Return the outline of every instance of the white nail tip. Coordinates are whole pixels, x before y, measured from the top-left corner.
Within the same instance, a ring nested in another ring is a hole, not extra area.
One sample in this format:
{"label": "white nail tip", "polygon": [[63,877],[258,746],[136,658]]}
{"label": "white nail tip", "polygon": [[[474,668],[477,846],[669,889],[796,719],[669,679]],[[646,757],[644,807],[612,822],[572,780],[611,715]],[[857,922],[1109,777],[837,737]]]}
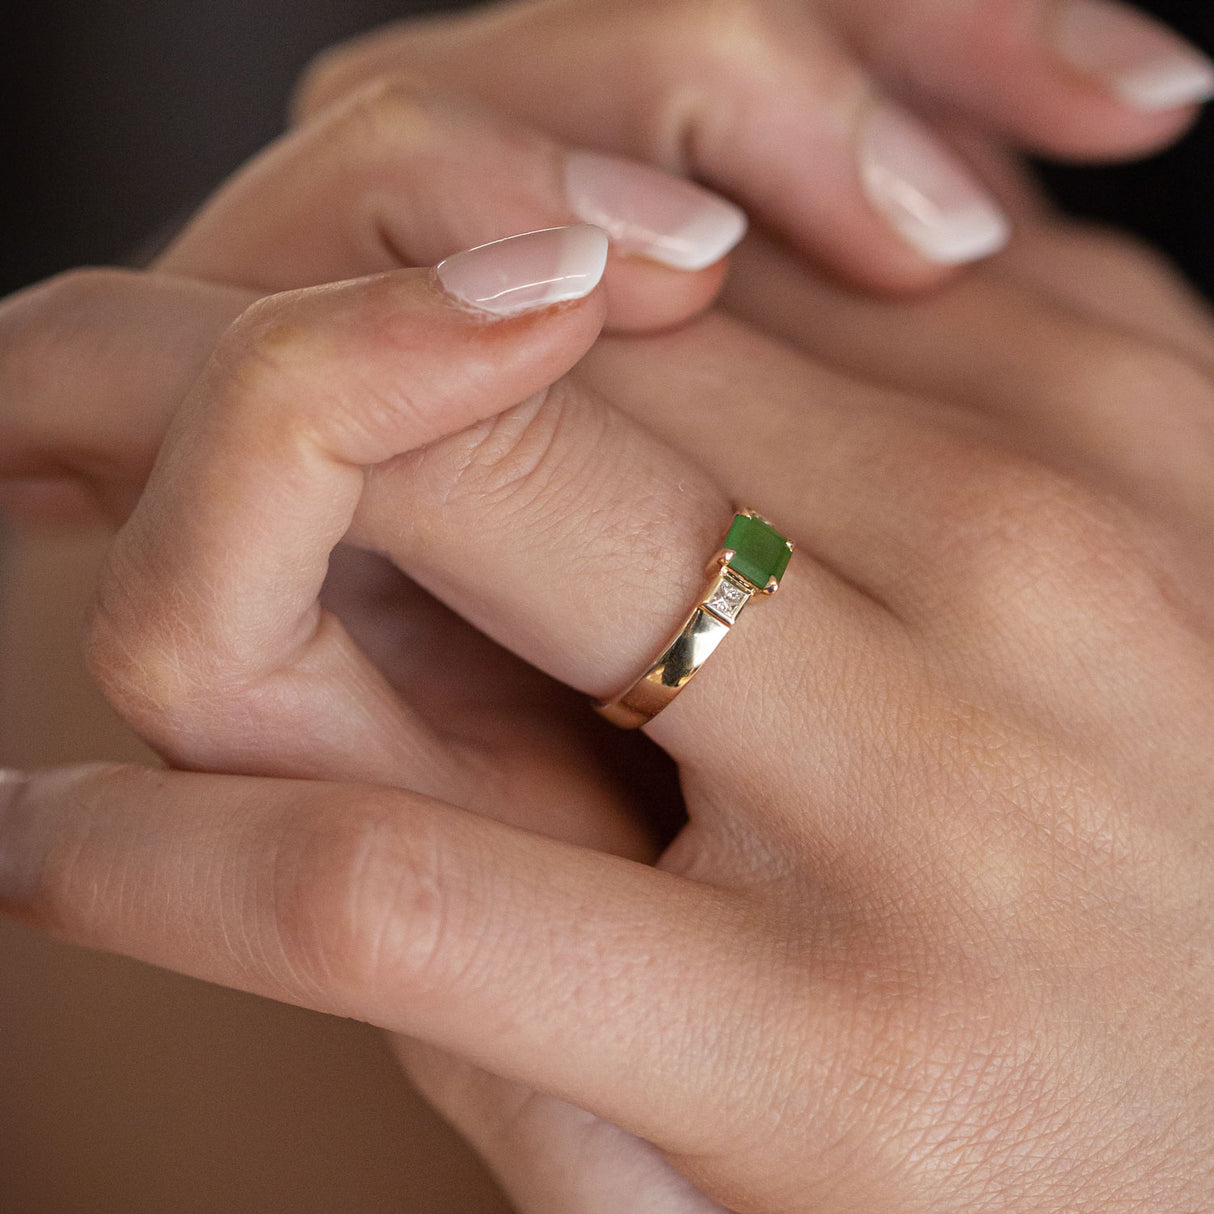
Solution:
{"label": "white nail tip", "polygon": [[949,215],[947,223],[928,229],[905,233],[926,259],[941,265],[960,265],[978,261],[993,255],[1006,246],[1011,236],[1011,224],[1003,213],[993,208],[977,206],[968,211],[955,211]]}
{"label": "white nail tip", "polygon": [[1049,34],[1055,49],[1072,68],[1103,83],[1122,103],[1143,113],[1161,112],[1202,103],[1214,98],[1214,62],[1168,27],[1129,6],[1107,0],[1066,0],[1057,7]]}
{"label": "white nail tip", "polygon": [[902,113],[883,107],[871,114],[860,141],[860,177],[870,202],[920,255],[936,265],[958,265],[978,260],[999,251],[1009,240],[1012,228],[1007,216],[958,159],[941,146],[928,132]]}
{"label": "white nail tip", "polygon": [[602,154],[577,151],[566,156],[565,183],[569,206],[579,218],[608,232],[617,251],[637,253],[670,267],[691,272],[702,270],[718,261],[739,243],[748,228],[746,214],[729,201],[701,187],[648,166]]}
{"label": "white nail tip", "polygon": [[1161,62],[1125,72],[1110,82],[1115,92],[1128,105],[1142,112],[1159,112],[1204,103],[1214,98],[1214,66],[1195,57],[1192,62]]}
{"label": "white nail tip", "polygon": [[460,302],[480,312],[503,318],[585,298],[600,284],[606,265],[609,241],[605,232],[587,224],[526,233],[472,248],[447,258],[436,267],[435,274],[446,292]]}

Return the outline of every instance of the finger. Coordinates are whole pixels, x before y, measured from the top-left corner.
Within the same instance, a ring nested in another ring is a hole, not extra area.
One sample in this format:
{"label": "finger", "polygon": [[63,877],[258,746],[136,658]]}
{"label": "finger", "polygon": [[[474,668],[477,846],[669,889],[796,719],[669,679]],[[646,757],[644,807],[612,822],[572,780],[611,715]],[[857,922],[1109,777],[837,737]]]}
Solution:
{"label": "finger", "polygon": [[424,756],[452,754],[400,704],[393,691],[318,603],[332,549],[345,535],[362,492],[367,467],[510,405],[559,376],[592,343],[602,319],[602,300],[594,291],[602,272],[607,240],[594,228],[573,228],[533,234],[448,260],[437,274],[405,272],[265,301],[231,330],[171,430],[141,504],[116,542],[103,580],[91,641],[94,674],[133,725],[178,765],[321,776],[357,752],[365,776],[389,782],[405,769],[449,795],[456,774]]}
{"label": "finger", "polygon": [[1107,0],[967,0],[945,4],[932,0],[822,0],[822,7],[881,78],[903,92],[965,112],[970,119],[1038,151],[1069,157],[1122,157],[1145,153],[1173,140],[1192,119],[1194,106],[1214,96],[1214,66],[1196,47],[1128,4]]}
{"label": "finger", "polygon": [[1016,232],[1017,239],[1009,243],[1008,248],[1019,244],[1020,229],[1055,214],[1056,207],[1026,158],[1005,142],[960,117],[944,116],[937,119],[936,126],[974,169],[1009,218]]}
{"label": "finger", "polygon": [[413,1041],[396,1037],[390,1042],[412,1079],[432,1105],[459,1130],[484,1159],[517,1208],[525,1214],[550,1210],[578,1214],[616,1214],[623,1209],[636,1214],[724,1214],[724,1208],[695,1189],[651,1144],[569,1104],[505,1080]]}
{"label": "finger", "polygon": [[1211,338],[1209,302],[1183,278],[1162,253],[1120,231],[1047,218],[1026,226],[1020,239],[990,269],[995,277],[1033,290],[1088,317],[1160,344],[1200,366],[1214,367],[1214,342]]}
{"label": "finger", "polygon": [[[632,680],[690,609],[733,513],[729,498],[693,464],[574,384],[508,405],[558,377],[595,337],[593,313],[574,303],[534,324],[490,324],[435,302],[421,278],[404,276],[297,295],[256,310],[179,416],[140,507],[118,540],[103,584],[91,647],[96,676],[127,719],[178,765],[267,772],[317,774],[354,751],[374,755],[385,783],[414,768],[449,800],[476,764],[452,771],[425,768],[433,736],[392,714],[393,697],[376,690],[348,639],[317,606],[331,551],[343,537],[386,555],[487,634],[567,683],[603,698]],[[873,603],[808,561],[750,646],[738,643],[678,732],[663,738],[679,758],[722,753],[730,729],[754,730],[761,720],[728,687],[805,679],[819,705],[829,704],[839,653],[882,653]],[[794,628],[807,612],[823,636],[823,652],[781,660],[795,651]],[[824,738],[842,736],[846,715],[824,710]],[[715,393],[737,393],[742,386],[736,367]],[[751,347],[726,345],[749,375]]]}
{"label": "finger", "polygon": [[[743,203],[750,212],[850,278],[883,289],[917,288],[939,282],[949,266],[983,257],[1002,245],[1009,233],[1006,217],[958,156],[907,111],[879,96],[880,91],[842,44],[799,6],[729,0],[711,5],[672,3],[638,6],[622,21],[617,6],[540,6],[404,27],[330,55],[315,67],[301,92],[300,113],[312,114],[372,75],[406,70],[483,99],[567,139],[632,155],[697,178]],[[576,104],[554,105],[554,98],[577,98]]]}
{"label": "finger", "polygon": [[[117,524],[125,521],[140,495],[172,414],[197,379],[221,334],[255,298],[248,292],[182,279],[112,270],[87,270],[62,276],[5,301],[0,317],[0,478],[0,499],[14,515],[40,523],[75,524],[95,517],[98,506]],[[535,794],[518,802],[515,824],[611,849],[636,849],[641,815],[619,809],[637,802],[624,781],[605,779],[595,737],[578,728],[565,691],[492,644],[415,587],[402,598],[399,575],[388,586],[363,564],[350,570],[353,554],[338,552],[325,585],[324,603],[352,632],[353,641],[394,688],[408,689],[408,713],[378,680],[369,679],[371,700],[384,714],[381,733],[398,725],[402,736],[393,752],[380,747],[378,776],[387,782],[418,785],[414,751],[403,742],[412,736],[424,751],[439,736],[457,733],[461,750],[471,746],[507,780]],[[339,748],[316,747],[307,772],[334,779],[367,777],[363,754]],[[290,754],[278,753],[280,739],[269,724],[255,730],[259,770],[289,769]],[[600,810],[575,821],[543,791],[545,786],[573,791]],[[444,794],[480,808],[473,788],[452,788]],[[432,777],[433,761],[421,765]]]}
{"label": "finger", "polygon": [[123,520],[141,490],[171,416],[206,363],[219,337],[255,297],[245,290],[118,270],[84,270],[68,273],[8,298],[0,307],[0,471],[22,510],[74,504],[76,516],[86,505],[75,486],[83,479],[112,517]]}
{"label": "finger", "polygon": [[[726,895],[639,865],[554,842],[397,790],[115,768],[52,771],[0,786],[0,905],[27,922],[78,944],[116,951],[212,981],[408,1033],[506,1076],[568,1099],[671,1149],[697,1151],[731,1114],[730,1077],[759,1026],[745,999],[757,958],[747,912]],[[699,984],[710,972],[717,995],[706,1001]]]}
{"label": "finger", "polygon": [[[383,553],[485,633],[563,681],[603,699],[629,685],[661,650],[704,591],[706,562],[721,545],[736,501],[760,503],[813,556],[794,560],[774,602],[752,607],[685,692],[649,726],[651,734],[682,764],[683,780],[712,785],[700,811],[735,822],[759,813],[770,828],[770,807],[732,797],[748,777],[769,781],[804,756],[804,734],[795,743],[773,706],[796,701],[796,721],[812,735],[820,772],[853,771],[870,732],[861,722],[872,707],[840,698],[843,672],[858,660],[889,673],[907,662],[906,633],[865,591],[906,581],[930,526],[872,470],[884,459],[910,483],[919,482],[930,447],[900,396],[891,401],[839,376],[820,372],[723,322],[702,321],[702,332],[671,332],[643,354],[622,342],[609,355],[601,345],[548,394],[481,426],[395,460],[372,477],[353,529],[357,541]],[[606,403],[617,392],[642,425]],[[815,824],[826,835],[844,829],[842,816]],[[654,429],[677,440],[654,442]],[[738,738],[754,739],[739,754]]]}
{"label": "finger", "polygon": [[62,477],[28,477],[0,482],[0,514],[5,519],[40,528],[72,530],[97,520],[97,504],[86,488],[73,480]]}
{"label": "finger", "polygon": [[[112,271],[87,271],[62,277],[8,303],[0,320],[8,355],[0,364],[8,376],[3,423],[24,411],[25,427],[0,429],[0,449],[11,463],[46,459],[51,467],[88,467],[114,518],[124,518],[141,487],[172,410],[199,372],[220,332],[253,300],[248,293],[180,279]],[[356,554],[347,552],[327,581],[325,599],[394,687],[409,688],[410,707],[447,734],[455,723],[462,738],[475,742],[498,771],[493,784],[512,789],[508,804],[457,786],[447,789],[477,811],[507,816],[511,824],[618,854],[652,855],[648,834],[612,795],[626,792],[597,773],[602,761],[573,722],[568,693],[492,644],[417,589],[402,599],[399,575],[387,586],[382,571],[373,579],[366,559],[347,569]],[[672,1188],[689,1189],[648,1144],[560,1102],[533,1094],[533,1101],[555,1110],[536,1130],[536,1184],[553,1172],[552,1161],[566,1160],[559,1174],[590,1181],[591,1192],[666,1201]],[[9,498],[26,515],[61,516],[72,481],[23,482]],[[314,756],[313,770],[334,778],[366,775],[363,754]],[[509,1117],[514,1105],[493,1105],[491,1091],[475,1107],[480,1117]],[[403,786],[419,780],[403,761],[398,771],[381,773]],[[262,741],[262,762],[278,765],[277,739]],[[41,404],[14,398],[20,380],[23,388],[41,395]],[[352,578],[357,582],[357,594],[337,594]],[[81,495],[71,517],[92,503]],[[486,794],[482,773],[475,791]],[[368,597],[379,610],[367,613]]]}
{"label": "finger", "polygon": [[[1002,356],[1029,371],[1018,344],[994,341],[995,332],[1053,334],[1062,342],[1071,324],[1156,344],[1204,367],[1214,355],[1206,318],[1208,307],[1160,256],[1123,235],[1040,214],[1024,224],[1019,240],[977,275],[932,298],[899,308],[858,295],[791,259],[772,242],[756,235],[738,252],[725,301],[728,310],[814,357],[899,388],[927,393],[988,374],[997,389],[1004,373],[991,361]],[[1055,368],[1055,359],[1040,363]]]}
{"label": "finger", "polygon": [[[680,826],[683,812],[677,781],[657,749],[600,726],[582,711],[581,697],[489,640],[382,558],[344,543],[334,551],[321,597],[322,607],[335,615],[360,650],[435,733],[474,753],[475,786],[446,789],[447,800],[457,799],[464,808],[504,818],[510,825],[642,861],[653,861]],[[359,753],[330,758],[327,779],[362,779],[365,774]],[[418,784],[418,773],[403,766],[391,782],[404,788]]]}
{"label": "finger", "polygon": [[611,325],[624,329],[663,327],[680,321],[709,305],[724,276],[721,262],[745,231],[745,216],[729,202],[683,180],[620,158],[560,147],[548,137],[469,104],[432,97],[399,80],[377,81],[312,125],[290,135],[247,167],[212,200],[158,263],[161,270],[273,292],[384,271],[404,265],[432,265],[453,252],[525,231],[584,222],[600,225],[612,238],[612,253],[605,279]]}
{"label": "finger", "polygon": [[1116,247],[1109,236],[1086,235],[1070,226],[1038,224],[1026,230],[1025,245],[946,294],[900,309],[860,298],[791,263],[776,248],[755,240],[739,258],[728,302],[734,312],[760,321],[790,343],[839,367],[903,391],[938,399],[989,423],[986,436],[1060,468],[1082,470],[1133,496],[1152,512],[1185,522],[1208,513],[1200,500],[1202,443],[1194,437],[1208,432],[1208,378],[1214,355],[1201,308],[1155,258]]}

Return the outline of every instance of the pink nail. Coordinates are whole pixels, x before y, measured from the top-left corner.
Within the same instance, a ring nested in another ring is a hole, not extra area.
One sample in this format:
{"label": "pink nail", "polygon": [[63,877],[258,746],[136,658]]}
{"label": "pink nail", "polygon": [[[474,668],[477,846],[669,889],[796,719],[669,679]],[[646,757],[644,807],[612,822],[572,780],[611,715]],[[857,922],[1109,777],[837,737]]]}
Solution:
{"label": "pink nail", "polygon": [[859,146],[861,179],[870,201],[921,256],[936,264],[953,265],[974,261],[998,251],[1009,239],[1011,225],[1000,207],[957,157],[936,140],[923,126],[893,107],[884,104],[874,109],[864,127]]}
{"label": "pink nail", "polygon": [[1167,27],[1128,6],[1108,0],[1062,0],[1052,23],[1051,39],[1058,53],[1073,69],[1102,81],[1126,105],[1142,112],[1159,112],[1200,103],[1214,98],[1214,64],[1205,55]]}
{"label": "pink nail", "polygon": [[587,224],[526,233],[466,250],[444,260],[436,268],[437,278],[446,292],[465,305],[497,317],[508,317],[587,297],[600,282],[606,265],[608,238],[604,232]]}
{"label": "pink nail", "polygon": [[566,188],[569,204],[579,218],[606,231],[618,251],[633,252],[680,270],[697,271],[712,265],[739,243],[747,228],[746,216],[740,209],[723,198],[688,181],[638,163],[598,153],[578,151],[566,156]]}

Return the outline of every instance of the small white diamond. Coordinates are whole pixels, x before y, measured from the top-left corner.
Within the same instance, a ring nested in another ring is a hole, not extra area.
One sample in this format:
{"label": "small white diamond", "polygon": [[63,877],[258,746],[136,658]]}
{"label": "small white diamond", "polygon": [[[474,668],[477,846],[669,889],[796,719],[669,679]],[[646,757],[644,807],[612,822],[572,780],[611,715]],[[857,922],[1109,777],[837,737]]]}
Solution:
{"label": "small white diamond", "polygon": [[743,590],[728,581],[722,581],[707,600],[706,605],[715,612],[730,621],[734,620],[750,596]]}

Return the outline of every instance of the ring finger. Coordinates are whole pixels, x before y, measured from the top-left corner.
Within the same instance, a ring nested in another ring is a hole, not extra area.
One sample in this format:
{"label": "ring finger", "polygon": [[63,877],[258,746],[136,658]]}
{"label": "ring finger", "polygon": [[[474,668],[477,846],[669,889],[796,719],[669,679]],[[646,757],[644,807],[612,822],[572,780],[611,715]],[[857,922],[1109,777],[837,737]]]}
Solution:
{"label": "ring finger", "polygon": [[[912,421],[892,424],[854,384],[848,402],[804,410],[825,432],[836,430],[836,452],[821,443],[791,468],[764,436],[768,476],[747,459],[727,491],[696,462],[661,442],[576,376],[530,398],[523,384],[542,387],[543,358],[521,361],[519,320],[485,324],[442,310],[447,339],[428,331],[429,308],[417,282],[395,303],[390,278],[273,302],[212,374],[171,433],[148,491],[114,551],[95,642],[95,661],[123,708],[168,751],[196,763],[198,739],[220,748],[229,767],[246,719],[296,693],[305,704],[332,696],[328,683],[350,683],[353,699],[368,702],[367,687],[349,680],[350,655],[315,607],[330,550],[344,536],[387,556],[471,622],[521,656],[589,694],[607,698],[635,677],[697,600],[707,560],[723,541],[736,492],[763,509],[770,497],[795,538],[846,570],[841,578],[823,563],[802,555],[774,604],[752,608],[690,695],[654,724],[656,736],[678,758],[709,772],[719,754],[736,754],[736,736],[779,732],[763,706],[796,697],[827,763],[853,764],[866,706],[837,703],[842,670],[859,659],[893,670],[905,659],[903,631],[882,607],[848,581],[855,564],[821,521],[828,496],[836,499],[835,533],[849,526],[874,561],[915,540],[901,505],[837,458],[838,444],[880,441],[895,451],[911,442]],[[688,347],[702,363],[714,345],[735,356],[735,371],[717,389],[716,399],[745,392],[759,402],[803,391],[801,360],[775,365],[722,321]],[[468,382],[446,383],[444,341],[471,334],[499,352]],[[308,759],[342,740],[297,730]],[[726,792],[768,757],[756,748],[721,788]],[[546,325],[579,323],[577,308],[547,317]]]}

